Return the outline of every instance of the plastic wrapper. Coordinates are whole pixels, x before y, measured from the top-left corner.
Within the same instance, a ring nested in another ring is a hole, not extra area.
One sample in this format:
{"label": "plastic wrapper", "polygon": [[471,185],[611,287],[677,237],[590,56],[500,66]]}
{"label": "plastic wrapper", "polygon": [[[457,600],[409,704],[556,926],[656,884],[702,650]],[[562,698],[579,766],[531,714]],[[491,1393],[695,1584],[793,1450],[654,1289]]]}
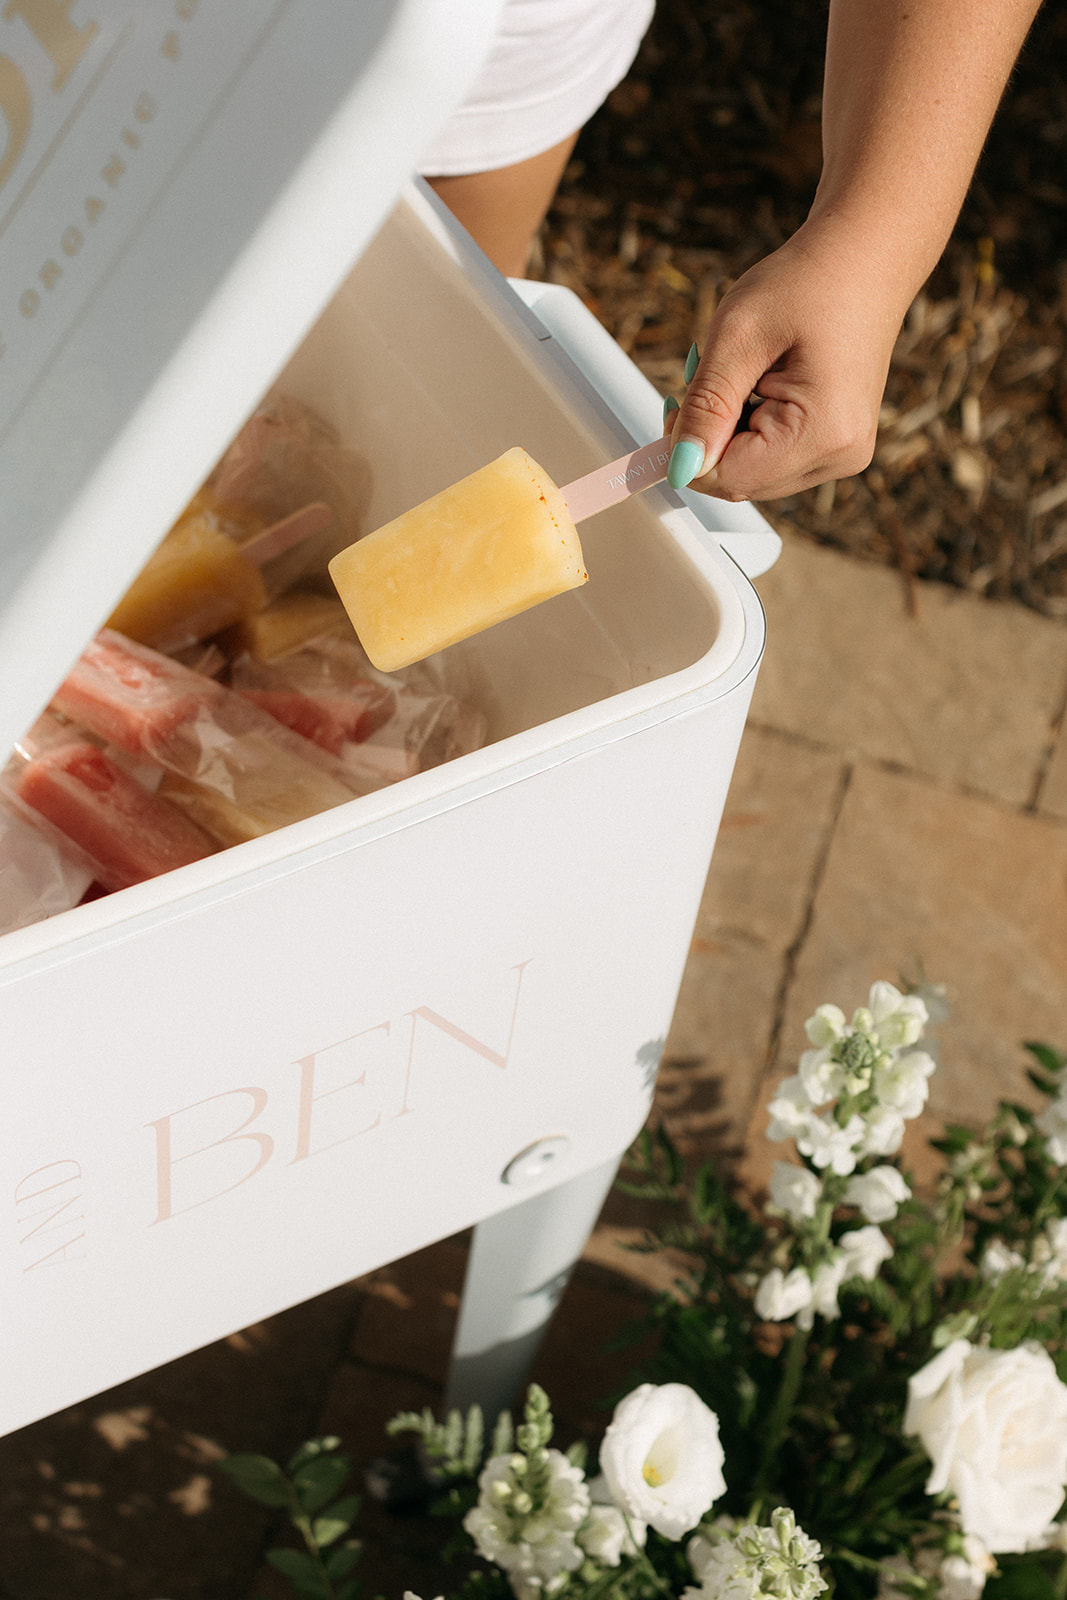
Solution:
{"label": "plastic wrapper", "polygon": [[70,909],[83,898],[94,878],[94,868],[85,855],[37,813],[0,786],[0,934],[14,931]]}
{"label": "plastic wrapper", "polygon": [[87,648],[53,698],[58,711],[128,754],[148,756],[165,770],[159,792],[223,844],[239,843],[346,802],[370,787],[326,751],[282,726],[277,720],[230,689],[112,631],[103,629]]}
{"label": "plastic wrapper", "polygon": [[62,727],[46,716],[20,742],[8,771],[18,799],[76,845],[80,859],[92,867],[81,887],[79,899],[93,879],[108,891],[122,889],[214,853],[215,842],[157,793],[153,792],[73,725]]}

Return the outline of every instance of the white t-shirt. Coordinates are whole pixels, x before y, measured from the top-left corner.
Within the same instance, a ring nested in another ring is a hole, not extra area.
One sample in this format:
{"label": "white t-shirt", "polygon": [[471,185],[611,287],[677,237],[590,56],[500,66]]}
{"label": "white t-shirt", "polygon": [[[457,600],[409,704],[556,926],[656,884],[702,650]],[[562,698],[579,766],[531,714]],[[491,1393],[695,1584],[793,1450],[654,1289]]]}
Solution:
{"label": "white t-shirt", "polygon": [[507,0],[491,51],[469,95],[419,162],[419,171],[426,176],[448,176],[499,169],[548,150],[581,128],[626,74],[652,17],[655,0]]}

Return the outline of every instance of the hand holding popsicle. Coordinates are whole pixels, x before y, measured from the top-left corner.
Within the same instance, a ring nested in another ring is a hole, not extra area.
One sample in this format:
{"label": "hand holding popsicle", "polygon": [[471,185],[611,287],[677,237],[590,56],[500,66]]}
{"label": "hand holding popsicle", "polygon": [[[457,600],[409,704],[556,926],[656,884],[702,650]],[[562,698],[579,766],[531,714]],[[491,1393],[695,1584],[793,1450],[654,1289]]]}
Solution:
{"label": "hand holding popsicle", "polygon": [[670,439],[662,439],[624,455],[560,489],[519,446],[350,546],[329,563],[330,574],[370,661],[383,672],[397,670],[588,581],[575,524],[666,479]]}

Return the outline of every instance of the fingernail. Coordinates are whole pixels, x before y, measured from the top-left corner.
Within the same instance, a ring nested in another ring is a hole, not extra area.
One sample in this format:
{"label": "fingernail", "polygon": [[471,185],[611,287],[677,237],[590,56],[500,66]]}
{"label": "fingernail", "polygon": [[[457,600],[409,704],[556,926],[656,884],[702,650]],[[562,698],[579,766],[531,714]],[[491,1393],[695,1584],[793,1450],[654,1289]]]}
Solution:
{"label": "fingernail", "polygon": [[668,419],[672,412],[680,409],[679,402],[672,396],[667,396],[663,405],[663,423],[665,428]]}
{"label": "fingernail", "polygon": [[698,440],[691,438],[682,438],[675,443],[672,449],[668,466],[667,481],[673,489],[684,489],[700,473],[704,463],[705,455],[704,445]]}
{"label": "fingernail", "polygon": [[691,382],[696,373],[699,362],[699,353],[695,341],[691,346],[686,358],[684,369],[685,383]]}

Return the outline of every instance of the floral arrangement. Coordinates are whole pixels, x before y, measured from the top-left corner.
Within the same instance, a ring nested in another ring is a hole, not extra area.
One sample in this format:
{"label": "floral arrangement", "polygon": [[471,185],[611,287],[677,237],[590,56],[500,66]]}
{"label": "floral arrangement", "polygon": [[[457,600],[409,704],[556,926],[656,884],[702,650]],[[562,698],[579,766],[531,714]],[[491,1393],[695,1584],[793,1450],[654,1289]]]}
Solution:
{"label": "floral arrangement", "polygon": [[[977,1600],[977,1595],[1065,1600],[1067,1590],[1067,1370],[1067,1055],[1032,1043],[1030,1081],[1048,1100],[1040,1114],[1005,1102],[982,1133],[954,1127],[935,1143],[944,1160],[936,1192],[920,1198],[899,1162],[906,1122],[923,1110],[936,1055],[925,1033],[939,996],[877,983],[850,1021],[836,1005],[821,1005],[805,1025],[810,1046],[770,1103],[769,1138],[792,1143],[796,1157],[775,1163],[764,1208],[730,1191],[710,1164],[688,1177],[665,1134],[645,1134],[631,1155],[625,1189],[664,1206],[664,1220],[647,1246],[681,1251],[687,1268],[650,1311],[656,1350],[616,1408],[590,1473],[583,1448],[555,1449],[548,1396],[531,1387],[520,1424],[499,1418],[486,1455],[478,1410],[438,1423],[429,1413],[396,1417],[390,1431],[414,1433],[441,1512],[455,1524],[451,1545],[478,1560],[456,1591],[466,1599],[679,1600],[812,1600],[826,1589],[846,1599]],[[307,1549],[271,1553],[300,1596],[329,1600],[355,1595],[352,1499],[329,1504],[348,1468],[328,1467],[336,1439],[306,1444],[286,1473],[261,1457],[229,1457],[226,1470],[252,1495],[288,1507]],[[313,1545],[316,1525],[339,1542],[334,1556]],[[308,1510],[297,1479],[317,1484]]]}

